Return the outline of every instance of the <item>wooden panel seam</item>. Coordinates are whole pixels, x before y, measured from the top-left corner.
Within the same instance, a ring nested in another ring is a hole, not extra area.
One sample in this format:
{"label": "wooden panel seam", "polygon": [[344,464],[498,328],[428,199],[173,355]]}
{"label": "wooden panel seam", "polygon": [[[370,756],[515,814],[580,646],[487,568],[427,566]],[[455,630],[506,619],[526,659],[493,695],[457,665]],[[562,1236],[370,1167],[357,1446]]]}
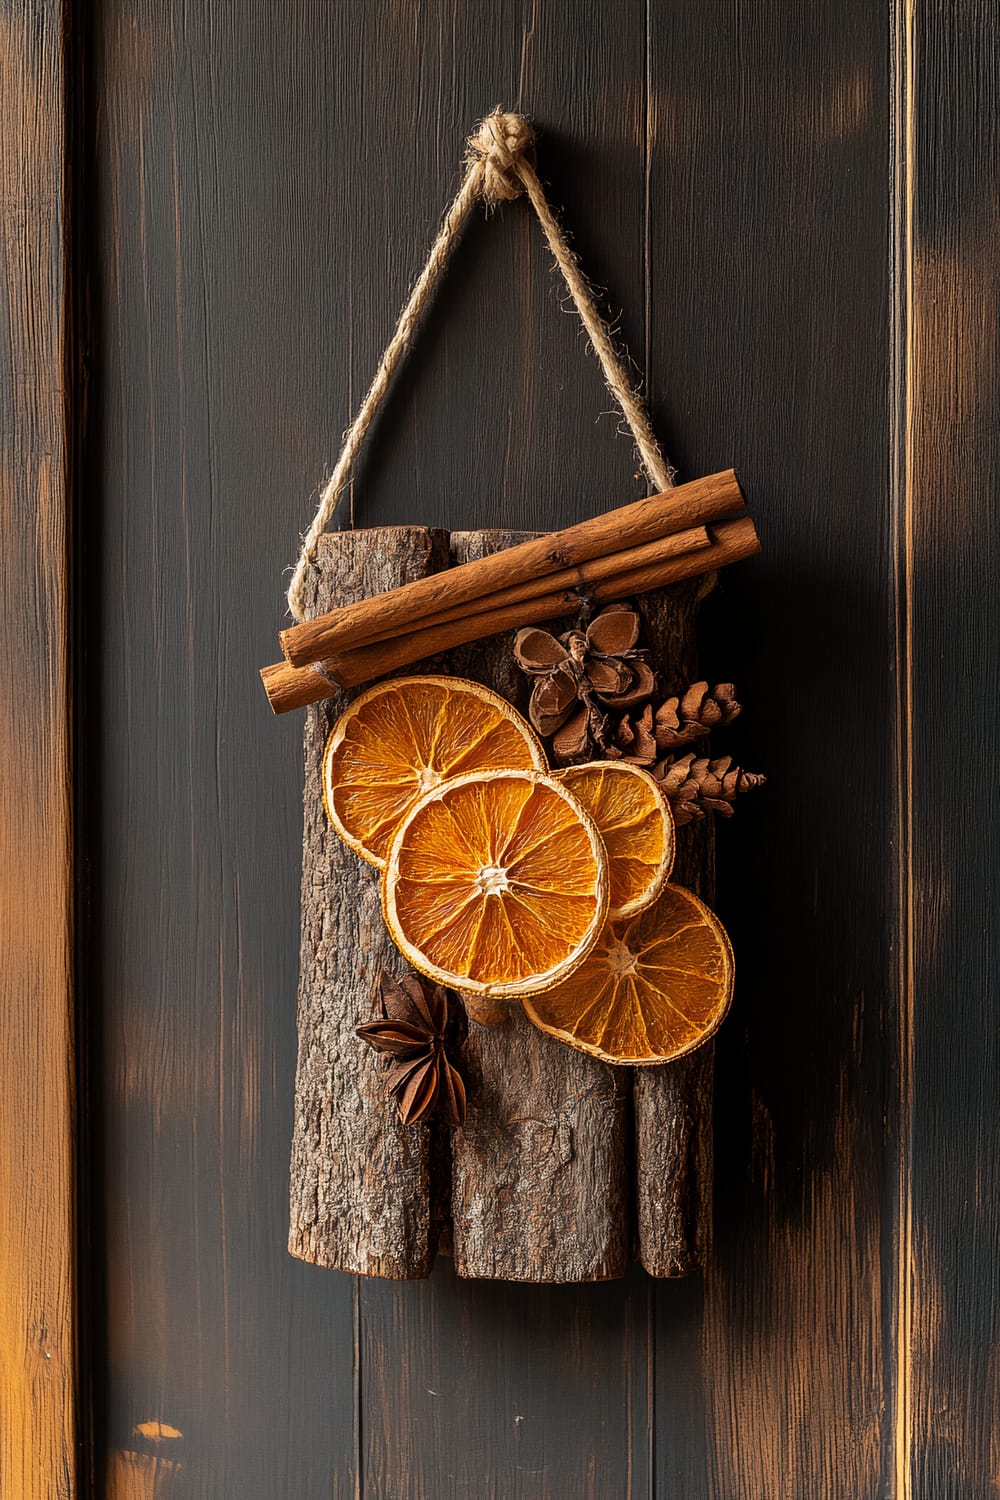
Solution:
{"label": "wooden panel seam", "polygon": [[891,242],[893,251],[890,310],[892,329],[890,488],[891,494],[896,693],[895,734],[896,778],[896,882],[897,968],[895,978],[896,1008],[896,1168],[893,1231],[894,1255],[890,1261],[892,1432],[892,1481],[895,1500],[910,1500],[912,1492],[912,1440],[911,1385],[913,1330],[913,1212],[911,1170],[913,1135],[912,1071],[913,1061],[913,841],[912,602],[913,561],[912,510],[912,393],[913,201],[915,160],[914,69],[914,0],[898,0],[893,8],[890,47],[892,75],[892,133],[890,171]]}

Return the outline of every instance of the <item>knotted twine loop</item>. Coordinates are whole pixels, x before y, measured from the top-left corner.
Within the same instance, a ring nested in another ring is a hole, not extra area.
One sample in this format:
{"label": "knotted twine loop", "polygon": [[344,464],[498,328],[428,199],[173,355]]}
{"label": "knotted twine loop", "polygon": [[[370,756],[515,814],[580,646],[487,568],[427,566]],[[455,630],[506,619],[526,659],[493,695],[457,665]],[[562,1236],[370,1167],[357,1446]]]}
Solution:
{"label": "knotted twine loop", "polygon": [[476,133],[467,140],[466,167],[471,168],[481,165],[480,196],[491,206],[514,199],[524,193],[524,187],[517,175],[517,165],[522,159],[530,162],[533,156],[534,136],[530,126],[523,116],[502,113],[498,109],[482,120]]}
{"label": "knotted twine loop", "polygon": [[646,475],[656,491],[671,489],[676,479],[656,440],[644,402],[635,389],[598,310],[594,297],[544,192],[533,163],[534,134],[526,118],[496,109],[483,119],[467,143],[465,177],[446,213],[426,262],[411,291],[372,382],[345,437],[338,460],[322,492],[313,521],[304,536],[287,595],[289,611],[297,622],[304,620],[307,611],[306,582],[321,535],[326,531],[352,472],[358,453],[395,373],[410,346],[477,200],[491,207],[526,193],[539,219],[548,244],[602,368],[605,381],[618,404],[633,435]]}

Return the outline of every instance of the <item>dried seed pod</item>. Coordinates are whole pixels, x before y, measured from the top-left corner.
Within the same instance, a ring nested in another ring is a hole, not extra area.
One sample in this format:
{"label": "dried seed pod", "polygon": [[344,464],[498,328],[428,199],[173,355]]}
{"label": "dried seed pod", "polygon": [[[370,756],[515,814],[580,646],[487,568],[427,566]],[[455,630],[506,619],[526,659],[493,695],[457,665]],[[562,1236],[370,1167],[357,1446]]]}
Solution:
{"label": "dried seed pod", "polygon": [[604,726],[603,717],[589,705],[583,703],[554,736],[552,742],[552,759],[556,765],[565,766],[583,763],[600,755],[604,738]]}
{"label": "dried seed pod", "polygon": [[[554,753],[561,765],[585,757],[605,744],[604,709],[628,710],[648,700],[655,690],[655,676],[642,651],[637,648],[640,624],[638,615],[629,605],[613,605],[601,611],[585,629],[569,630],[558,639],[543,629],[527,627],[517,632],[514,643],[515,659],[528,676],[534,679],[528,714],[537,731],[547,738],[567,729]],[[588,719],[581,718],[578,704],[591,711]],[[585,724],[589,740],[582,735]]]}
{"label": "dried seed pod", "polygon": [[620,656],[635,649],[639,634],[640,623],[637,613],[628,604],[615,604],[604,609],[591,621],[585,632],[588,651],[605,656]]}
{"label": "dried seed pod", "polygon": [[564,723],[579,701],[577,681],[572,677],[558,668],[550,674],[536,678],[532,691],[529,711],[532,722],[539,733],[546,737],[556,732]]}
{"label": "dried seed pod", "polygon": [[611,709],[628,709],[646,701],[652,696],[655,688],[655,675],[649,665],[644,661],[637,659],[629,663],[631,681],[625,684],[619,692],[612,694],[601,692],[601,701]]}
{"label": "dried seed pod", "polygon": [[566,659],[568,652],[558,639],[543,629],[530,627],[518,630],[515,636],[513,648],[515,657],[520,667],[530,675],[544,674],[561,665]]}
{"label": "dried seed pod", "polygon": [[400,981],[383,969],[378,984],[382,1017],[356,1027],[357,1036],[371,1047],[396,1059],[386,1076],[387,1092],[397,1098],[400,1117],[404,1124],[415,1124],[437,1107],[439,1116],[448,1124],[459,1128],[465,1120],[466,1096],[463,1081],[447,1055],[445,1038],[449,1019],[449,994],[442,986],[425,984],[413,974]]}

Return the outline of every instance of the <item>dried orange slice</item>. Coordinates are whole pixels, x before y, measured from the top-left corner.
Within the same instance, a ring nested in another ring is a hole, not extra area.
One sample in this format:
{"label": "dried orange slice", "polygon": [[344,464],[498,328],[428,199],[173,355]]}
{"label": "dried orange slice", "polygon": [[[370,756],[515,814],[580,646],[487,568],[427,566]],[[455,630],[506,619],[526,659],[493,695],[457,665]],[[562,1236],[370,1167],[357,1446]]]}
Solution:
{"label": "dried orange slice", "polygon": [[609,920],[620,920],[635,915],[656,899],[669,877],[675,852],[674,824],[669,804],[659,785],[649,773],[632,763],[611,760],[584,764],[555,773],[593,818],[605,844],[609,868]]}
{"label": "dried orange slice", "polygon": [[570,978],[541,996],[525,1001],[525,1011],[534,1024],[554,1037],[606,1061],[636,1066],[662,1063],[689,1053],[713,1035],[728,1010],[733,989],[734,963],[729,937],[715,915],[691,892],[668,884],[656,902],[630,921],[610,924],[587,959]]}
{"label": "dried orange slice", "polygon": [[407,813],[426,792],[452,776],[501,768],[546,769],[545,754],[531,727],[503,697],[473,681],[441,676],[415,676],[379,682],[357,698],[337,721],[326,743],[322,769],[324,803],[331,823],[344,841],[367,861],[383,869],[393,835]]}
{"label": "dried orange slice", "polygon": [[541,772],[505,769],[453,778],[427,793],[408,813],[393,841],[383,879],[383,909],[388,930],[411,965],[438,982],[477,995],[512,998],[537,993],[568,976],[585,957],[605,926],[608,904],[607,859],[597,827],[566,788]]}

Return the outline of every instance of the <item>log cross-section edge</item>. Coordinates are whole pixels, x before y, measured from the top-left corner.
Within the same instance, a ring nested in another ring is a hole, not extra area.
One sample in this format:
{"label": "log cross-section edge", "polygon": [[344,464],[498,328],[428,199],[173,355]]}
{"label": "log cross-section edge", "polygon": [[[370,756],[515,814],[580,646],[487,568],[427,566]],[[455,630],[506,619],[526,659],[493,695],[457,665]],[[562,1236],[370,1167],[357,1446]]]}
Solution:
{"label": "log cross-section edge", "polygon": [[[406,970],[381,921],[377,872],[340,842],[324,816],[320,767],[326,737],[350,696],[342,693],[309,709],[306,721],[299,1050],[291,1173],[289,1250],[303,1260],[363,1275],[407,1279],[429,1275],[436,1253],[452,1247],[457,1272],[464,1276],[553,1283],[609,1279],[623,1275],[633,1253],[653,1276],[683,1276],[699,1259],[706,1239],[710,1178],[711,1046],[676,1064],[638,1070],[609,1066],[543,1036],[513,1004],[499,1025],[470,1020],[464,1050],[470,1102],[466,1127],[451,1136],[437,1122],[404,1129],[385,1094],[384,1066],[355,1036],[355,1026],[374,1014],[379,969]],[[313,575],[312,609],[316,614],[522,543],[534,534],[497,531],[451,533],[416,527],[388,527],[323,536]],[[651,648],[670,691],[694,674],[694,618],[704,578],[637,599]],[[526,691],[505,634],[414,665],[411,671],[440,671],[476,679],[525,707]],[[699,825],[681,832],[679,879],[711,899],[711,830]]]}

